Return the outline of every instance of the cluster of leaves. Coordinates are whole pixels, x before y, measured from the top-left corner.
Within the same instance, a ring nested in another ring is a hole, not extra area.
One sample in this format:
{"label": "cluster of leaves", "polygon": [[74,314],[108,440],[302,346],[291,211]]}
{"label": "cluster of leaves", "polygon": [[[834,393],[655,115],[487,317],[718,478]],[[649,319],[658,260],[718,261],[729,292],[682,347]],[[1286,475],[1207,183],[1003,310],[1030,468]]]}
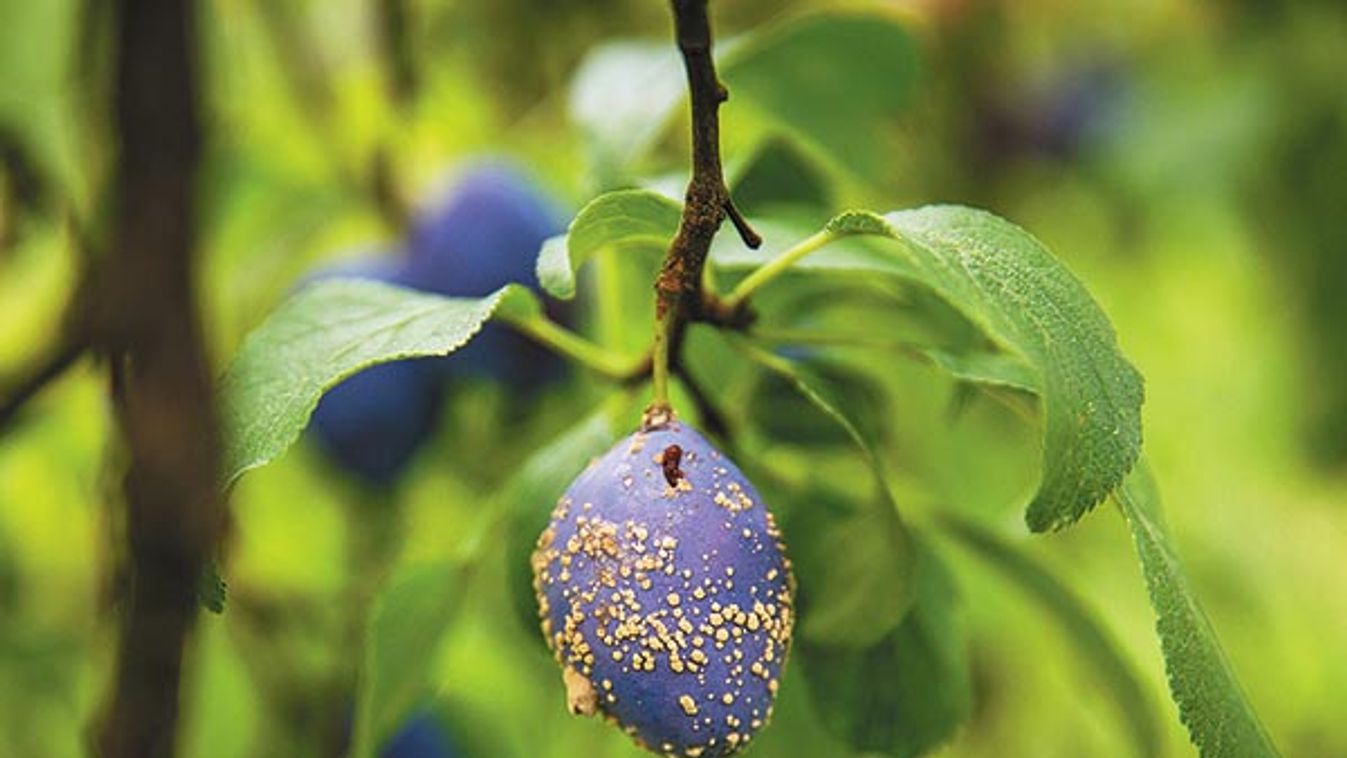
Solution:
{"label": "cluster of leaves", "polygon": [[[1029,233],[994,215],[967,207],[933,206],[883,213],[852,209],[817,222],[827,195],[817,161],[864,176],[872,163],[864,147],[879,139],[874,126],[903,110],[917,70],[914,46],[901,27],[885,17],[850,13],[808,16],[723,45],[722,70],[737,99],[766,116],[754,161],[732,178],[736,191],[767,173],[773,194],[747,206],[766,243],[751,251],[726,234],[712,247],[711,280],[737,282],[731,296],[755,293],[762,325],[808,323],[810,301],[820,310],[839,306],[836,299],[799,297],[787,308],[770,290],[802,293],[853,290],[858,281],[894,287],[931,306],[913,318],[960,324],[961,339],[896,341],[899,353],[929,363],[962,383],[1037,412],[1042,438],[1041,480],[1024,516],[1035,533],[1068,527],[1112,495],[1131,528],[1158,620],[1160,642],[1181,717],[1204,756],[1273,755],[1275,751],[1250,709],[1182,572],[1159,515],[1159,500],[1141,459],[1142,378],[1121,353],[1108,320],[1080,282]],[[897,756],[917,756],[946,741],[971,714],[972,692],[967,656],[958,631],[958,591],[926,530],[941,530],[1026,590],[1064,629],[1105,684],[1141,755],[1157,750],[1159,730],[1134,667],[1080,600],[1052,574],[989,526],[944,513],[919,526],[895,502],[872,432],[853,422],[815,352],[757,326],[723,337],[738,367],[791,390],[838,429],[828,444],[848,446],[873,472],[872,498],[816,489],[781,496],[809,504],[786,508],[784,527],[798,563],[802,605],[798,659],[823,725],[857,750]],[[305,288],[277,309],[245,342],[222,385],[228,440],[227,482],[276,458],[299,437],[322,392],[367,366],[413,356],[447,355],[467,342],[491,318],[520,326],[543,317],[534,294],[512,285],[481,299],[449,299],[367,282],[331,281]],[[365,755],[415,703],[424,686],[422,661],[452,618],[458,590],[483,546],[501,543],[482,537],[457,559],[394,578],[372,610],[356,732],[358,754]],[[610,178],[639,172],[681,99],[681,69],[670,45],[622,42],[596,52],[577,75],[572,113],[595,147],[595,165]],[[575,298],[580,282],[632,282],[646,301],[660,253],[677,228],[681,205],[657,189],[624,189],[596,197],[539,255],[539,281],[556,298]],[[493,524],[509,537],[521,606],[529,606],[524,554],[555,499],[585,462],[627,431],[634,399],[627,390],[615,390],[615,399],[534,456],[499,497]],[[845,344],[855,336],[829,327],[808,334],[820,346]],[[627,314],[632,329],[646,335],[652,322]],[[865,48],[863,62],[835,50]],[[702,370],[723,370],[724,361],[707,361]]]}

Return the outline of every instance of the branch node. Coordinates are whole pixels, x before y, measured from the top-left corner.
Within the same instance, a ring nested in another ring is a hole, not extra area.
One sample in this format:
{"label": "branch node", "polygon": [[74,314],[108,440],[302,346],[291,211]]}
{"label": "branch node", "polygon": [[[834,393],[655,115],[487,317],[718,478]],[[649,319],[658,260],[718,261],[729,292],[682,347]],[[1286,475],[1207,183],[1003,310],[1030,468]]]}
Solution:
{"label": "branch node", "polygon": [[763,241],[762,237],[754,230],[727,193],[723,206],[725,212],[735,228],[744,244],[751,249],[758,249]]}
{"label": "branch node", "polygon": [[722,168],[720,156],[718,106],[728,99],[728,91],[717,77],[712,49],[712,33],[706,0],[671,0],[677,46],[681,53],[687,78],[690,102],[692,171],[677,233],[671,241],[655,285],[657,322],[653,348],[652,380],[654,400],[651,406],[651,418],[667,413],[670,363],[676,364],[681,346],[681,335],[686,322],[703,311],[702,273],[715,235],[726,217],[730,217],[747,245],[755,248],[761,241],[731,203]]}

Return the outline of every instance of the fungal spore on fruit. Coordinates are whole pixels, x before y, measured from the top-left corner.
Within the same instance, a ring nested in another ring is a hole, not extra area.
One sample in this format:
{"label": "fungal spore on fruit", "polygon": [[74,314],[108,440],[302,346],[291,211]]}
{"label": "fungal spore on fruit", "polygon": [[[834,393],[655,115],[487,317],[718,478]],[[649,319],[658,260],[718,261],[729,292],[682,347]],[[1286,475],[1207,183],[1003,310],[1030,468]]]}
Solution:
{"label": "fungal spore on fruit", "polygon": [[734,465],[692,428],[673,420],[661,427],[645,428],[619,443],[580,474],[557,504],[531,558],[542,630],[560,665],[569,709],[579,715],[601,714],[655,753],[684,756],[726,756],[745,746],[770,717],[793,626],[793,579],[779,531],[759,495]]}

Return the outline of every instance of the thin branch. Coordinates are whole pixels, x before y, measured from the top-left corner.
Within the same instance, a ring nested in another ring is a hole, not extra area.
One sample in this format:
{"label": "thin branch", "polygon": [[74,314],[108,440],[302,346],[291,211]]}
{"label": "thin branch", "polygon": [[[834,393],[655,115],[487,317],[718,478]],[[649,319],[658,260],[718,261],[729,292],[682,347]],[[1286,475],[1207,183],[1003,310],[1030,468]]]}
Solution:
{"label": "thin branch", "polygon": [[65,373],[84,353],[85,347],[84,342],[71,340],[63,343],[47,356],[26,375],[15,383],[0,399],[0,436],[16,418],[21,408],[49,384]]}
{"label": "thin branch", "polygon": [[687,366],[680,362],[673,367],[673,372],[680,378],[694,405],[704,431],[719,439],[727,447],[732,447],[734,440],[734,436],[729,422],[714,400],[701,383],[689,373]]}
{"label": "thin branch", "polygon": [[656,282],[656,327],[653,372],[654,398],[646,416],[645,426],[656,426],[669,418],[668,383],[670,361],[676,358],[676,346],[671,344],[687,318],[702,308],[701,280],[710,246],[725,217],[730,217],[747,244],[760,239],[734,207],[725,180],[720,156],[718,108],[729,96],[717,77],[712,52],[712,36],[706,0],[670,0],[675,22],[675,38],[683,59],[689,87],[692,125],[692,176],[686,191],[680,226],[668,250]]}
{"label": "thin branch", "polygon": [[193,254],[196,244],[197,168],[202,147],[197,85],[196,3],[120,0],[116,4],[116,165],[112,190],[116,211],[111,253],[96,260],[86,295],[95,299],[88,314],[98,350],[125,367],[115,411],[131,462],[123,482],[130,586],[121,611],[120,630],[106,713],[98,730],[96,752],[105,758],[167,758],[175,753],[184,647],[198,611],[197,583],[223,529],[223,501],[217,488],[219,443],[213,391],[194,296]]}
{"label": "thin branch", "polygon": [[731,199],[727,198],[724,206],[727,216],[735,227],[745,245],[753,250],[760,247],[763,241],[762,237],[754,230]]}
{"label": "thin branch", "polygon": [[541,315],[518,318],[505,317],[504,323],[545,347],[580,364],[606,378],[621,383],[638,381],[650,372],[649,361],[645,358],[633,363],[619,355],[611,352]]}
{"label": "thin branch", "polygon": [[409,226],[409,220],[412,214],[411,204],[402,192],[396,179],[394,164],[389,145],[385,143],[378,146],[372,154],[369,170],[369,193],[372,198],[381,218],[389,230],[402,235]]}
{"label": "thin branch", "polygon": [[407,0],[375,0],[373,10],[377,23],[386,83],[391,99],[397,108],[406,110],[415,102],[420,84],[420,78],[412,45],[411,30],[415,27]]}

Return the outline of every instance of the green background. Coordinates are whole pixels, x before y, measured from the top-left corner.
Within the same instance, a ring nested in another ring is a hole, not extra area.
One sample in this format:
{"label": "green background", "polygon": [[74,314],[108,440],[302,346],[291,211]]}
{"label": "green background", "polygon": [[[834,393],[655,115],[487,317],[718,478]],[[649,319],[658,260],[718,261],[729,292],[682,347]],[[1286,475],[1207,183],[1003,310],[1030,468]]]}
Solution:
{"label": "green background", "polygon": [[[907,29],[911,46],[869,59],[843,43],[733,67],[779,19],[829,9],[830,2],[714,2],[729,84],[761,95],[733,98],[723,110],[724,151],[732,172],[770,135],[792,140],[828,186],[826,210],[958,202],[987,208],[1031,230],[1085,283],[1113,322],[1122,348],[1146,377],[1145,446],[1191,581],[1266,727],[1287,756],[1347,755],[1341,700],[1347,673],[1347,304],[1347,12],[1333,3],[1095,2],[913,2],[862,5]],[[408,108],[393,106],[369,2],[217,0],[199,6],[208,147],[203,175],[200,286],[211,355],[221,373],[243,338],[311,267],[399,241],[369,192],[368,167],[382,150],[400,193],[424,199],[456,164],[482,153],[514,155],[573,211],[600,191],[637,182],[678,186],[685,173],[686,120],[677,102],[637,148],[596,134],[577,117],[571,82],[587,53],[620,37],[667,43],[667,9],[655,2],[415,2],[412,42],[422,87]],[[500,386],[459,387],[436,436],[395,495],[399,516],[343,480],[303,443],[236,486],[224,566],[230,597],[225,615],[202,615],[186,670],[182,754],[202,757],[327,755],[363,616],[356,597],[386,570],[357,560],[377,519],[400,520],[396,563],[409,566],[460,554],[482,526],[482,515],[532,451],[590,414],[609,388],[584,376],[549,391],[521,415]],[[112,668],[117,454],[100,368],[86,361],[44,393],[0,443],[0,756],[83,755]],[[844,360],[882,387],[880,455],[900,506],[924,519],[946,511],[978,519],[1022,546],[1080,596],[1142,674],[1168,755],[1194,753],[1167,693],[1153,619],[1125,523],[1108,503],[1063,533],[1029,536],[1020,515],[1039,478],[1036,426],[929,366],[886,355],[846,353]],[[107,51],[82,36],[81,2],[0,0],[0,124],[18,136],[47,185],[40,207],[0,209],[0,379],[16,375],[55,335],[80,262],[65,216],[94,217],[109,164],[99,76]],[[1129,755],[1134,737],[1070,638],[1018,584],[936,531],[934,543],[958,586],[958,621],[972,674],[972,715],[939,756]],[[460,591],[449,630],[428,664],[435,692],[431,702],[472,755],[636,756],[628,739],[599,723],[567,715],[556,667],[515,608],[506,538],[489,531],[485,560]],[[1065,156],[1015,149],[989,133],[996,113],[1028,109],[1069,72],[1097,64],[1118,67],[1125,81],[1096,134]],[[752,755],[844,755],[795,669]],[[647,338],[648,284],[635,281],[586,327],[604,345],[635,353]],[[744,445],[764,465],[810,460],[823,481],[854,481],[854,455],[812,457],[762,427]],[[733,416],[749,424],[761,384],[736,374],[722,386]],[[818,67],[830,73],[817,89],[789,83]]]}

